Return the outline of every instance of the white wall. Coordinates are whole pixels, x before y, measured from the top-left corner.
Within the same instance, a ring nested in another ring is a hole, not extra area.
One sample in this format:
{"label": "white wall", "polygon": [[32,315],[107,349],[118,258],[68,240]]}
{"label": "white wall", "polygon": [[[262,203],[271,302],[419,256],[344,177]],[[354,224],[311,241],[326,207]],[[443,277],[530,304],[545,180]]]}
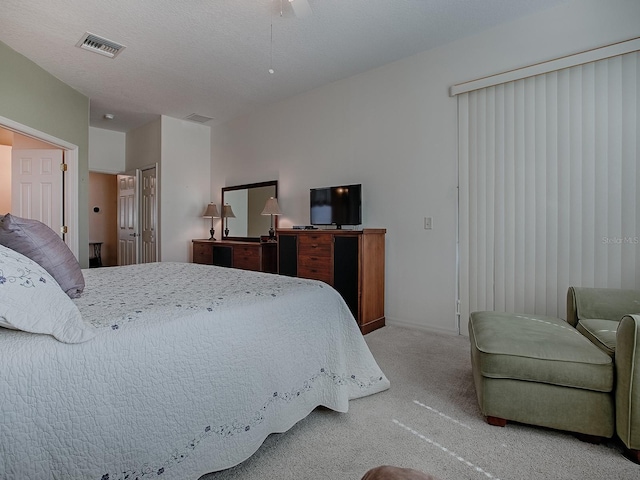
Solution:
{"label": "white wall", "polygon": [[130,131],[126,133],[125,148],[125,171],[131,171],[140,168],[151,166],[161,161],[161,119],[158,119]]}
{"label": "white wall", "polygon": [[117,132],[99,128],[89,127],[89,170],[94,172],[115,174],[125,172],[125,156],[126,134],[122,132]]}
{"label": "white wall", "polygon": [[209,126],[183,120],[161,116],[161,156],[159,177],[160,191],[160,213],[161,261],[190,261],[192,252],[192,239],[209,238],[210,219],[205,219],[201,216],[210,200],[211,150],[211,130]]}
{"label": "white wall", "polygon": [[211,144],[210,136],[211,130],[209,126],[165,116],[126,133],[126,171],[149,166],[157,163],[159,209],[158,213],[159,245],[160,261],[190,262],[192,256],[191,239],[209,238],[210,219],[201,218],[210,200]]}
{"label": "white wall", "polygon": [[[386,268],[386,316],[389,323],[457,333],[454,304],[456,296],[457,158],[457,101],[448,95],[450,85],[638,36],[640,32],[640,2],[633,0],[579,0],[490,30],[482,34],[455,42],[332,84],[267,107],[256,113],[213,128],[212,139],[211,186],[217,197],[222,186],[275,179],[279,179],[279,203],[285,214],[279,218],[280,226],[308,223],[308,191],[310,187],[347,183],[363,183],[363,227],[387,227]],[[423,230],[424,216],[433,216],[433,230]]]}

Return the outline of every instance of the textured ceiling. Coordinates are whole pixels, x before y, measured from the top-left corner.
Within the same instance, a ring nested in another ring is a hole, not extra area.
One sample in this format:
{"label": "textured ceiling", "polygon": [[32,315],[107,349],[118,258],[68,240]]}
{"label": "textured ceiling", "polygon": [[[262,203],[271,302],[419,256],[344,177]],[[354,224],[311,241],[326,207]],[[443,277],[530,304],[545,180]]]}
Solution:
{"label": "textured ceiling", "polygon": [[[482,31],[495,25],[563,3],[567,0],[293,0],[308,3],[312,14],[298,17],[288,0],[60,0],[2,0],[0,7],[0,40],[91,99],[91,126],[126,131],[162,115],[184,118],[193,113],[212,118],[212,123],[227,121],[261,106]],[[127,46],[116,58],[112,59],[77,48],[76,44],[87,31]],[[109,122],[103,119],[104,113],[113,113],[116,117]],[[271,63],[275,73],[268,73]]]}

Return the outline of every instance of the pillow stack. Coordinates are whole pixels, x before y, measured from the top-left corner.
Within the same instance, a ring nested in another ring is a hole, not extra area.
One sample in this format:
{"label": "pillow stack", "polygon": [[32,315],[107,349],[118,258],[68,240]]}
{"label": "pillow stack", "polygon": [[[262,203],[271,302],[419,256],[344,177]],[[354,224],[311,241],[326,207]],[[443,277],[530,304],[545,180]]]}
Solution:
{"label": "pillow stack", "polygon": [[70,343],[80,343],[89,340],[95,336],[95,328],[85,323],[76,305],[71,299],[79,296],[84,289],[85,283],[79,264],[73,254],[56,233],[44,224],[35,220],[25,219],[8,214],[0,218],[0,327],[34,333],[51,335],[61,342]]}

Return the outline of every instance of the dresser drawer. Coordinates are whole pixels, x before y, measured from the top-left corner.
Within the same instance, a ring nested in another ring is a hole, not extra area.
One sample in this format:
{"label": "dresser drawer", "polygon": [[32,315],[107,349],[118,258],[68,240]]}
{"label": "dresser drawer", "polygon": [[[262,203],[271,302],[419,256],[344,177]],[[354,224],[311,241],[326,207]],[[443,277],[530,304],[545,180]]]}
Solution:
{"label": "dresser drawer", "polygon": [[209,265],[213,264],[213,249],[211,244],[205,243],[193,243],[193,263],[205,264]]}
{"label": "dresser drawer", "polygon": [[259,245],[253,246],[241,246],[235,245],[233,248],[233,267],[241,269],[260,271],[260,258]]}
{"label": "dresser drawer", "polygon": [[310,256],[329,258],[331,257],[332,237],[329,235],[318,235],[310,234],[308,235],[300,235],[299,239],[298,250],[299,257]]}
{"label": "dresser drawer", "polygon": [[331,285],[332,281],[331,269],[328,262],[313,264],[306,264],[301,261],[303,259],[299,259],[298,270],[298,277],[310,279],[319,280]]}

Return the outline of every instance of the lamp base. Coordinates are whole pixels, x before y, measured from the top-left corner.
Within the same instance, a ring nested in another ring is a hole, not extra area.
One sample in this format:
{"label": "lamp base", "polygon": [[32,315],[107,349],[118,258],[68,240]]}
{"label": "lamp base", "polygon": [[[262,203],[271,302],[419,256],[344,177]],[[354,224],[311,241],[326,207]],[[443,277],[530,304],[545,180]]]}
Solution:
{"label": "lamp base", "polygon": [[209,239],[210,240],[211,240],[215,241],[216,239],[214,237],[215,230],[212,227],[210,230],[210,235],[211,235]]}
{"label": "lamp base", "polygon": [[227,237],[228,237],[229,233],[229,229],[227,228],[225,228],[224,232],[224,236]]}

